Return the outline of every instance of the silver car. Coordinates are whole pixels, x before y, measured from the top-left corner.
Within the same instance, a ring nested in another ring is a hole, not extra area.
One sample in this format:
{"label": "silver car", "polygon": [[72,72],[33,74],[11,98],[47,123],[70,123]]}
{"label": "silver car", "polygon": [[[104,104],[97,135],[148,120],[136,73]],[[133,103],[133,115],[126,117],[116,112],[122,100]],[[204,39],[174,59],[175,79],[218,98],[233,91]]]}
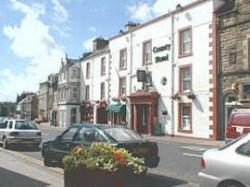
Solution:
{"label": "silver car", "polygon": [[42,140],[42,136],[41,132],[37,127],[32,121],[17,119],[10,119],[0,124],[0,142],[4,146],[2,147],[6,149],[10,147],[10,145],[27,145],[35,147],[39,146]]}
{"label": "silver car", "polygon": [[223,147],[218,149],[212,149],[205,152],[201,160],[201,166],[202,170],[198,174],[200,181],[202,187],[250,187],[250,133],[243,136],[227,144]]}

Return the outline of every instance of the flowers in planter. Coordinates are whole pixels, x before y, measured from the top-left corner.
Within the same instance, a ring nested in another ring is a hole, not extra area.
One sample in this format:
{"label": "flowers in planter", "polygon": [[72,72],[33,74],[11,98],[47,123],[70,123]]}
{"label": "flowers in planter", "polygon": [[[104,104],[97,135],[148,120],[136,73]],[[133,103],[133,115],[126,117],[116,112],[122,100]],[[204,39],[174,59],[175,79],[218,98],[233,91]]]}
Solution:
{"label": "flowers in planter", "polygon": [[189,92],[185,95],[190,99],[195,99],[195,94],[193,92]]}
{"label": "flowers in planter", "polygon": [[95,143],[88,147],[78,146],[72,149],[71,155],[66,156],[63,160],[65,170],[70,170],[83,168],[88,169],[97,169],[109,172],[114,172],[126,169],[131,171],[135,174],[140,174],[144,173],[147,169],[144,164],[144,160],[142,158],[138,158],[131,155],[128,151],[123,148],[118,148],[111,144],[105,143]]}

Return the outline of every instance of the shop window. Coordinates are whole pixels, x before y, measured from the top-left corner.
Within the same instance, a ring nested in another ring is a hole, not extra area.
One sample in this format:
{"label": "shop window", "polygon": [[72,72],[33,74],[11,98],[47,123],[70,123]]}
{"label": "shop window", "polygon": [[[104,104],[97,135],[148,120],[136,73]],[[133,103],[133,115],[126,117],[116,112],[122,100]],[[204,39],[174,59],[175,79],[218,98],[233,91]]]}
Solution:
{"label": "shop window", "polygon": [[127,67],[127,49],[124,49],[120,50],[120,70],[125,70]]}
{"label": "shop window", "polygon": [[192,75],[191,66],[183,66],[185,67],[181,67],[180,70],[180,91],[183,93],[187,93],[191,92],[192,88]]}
{"label": "shop window", "polygon": [[101,59],[101,76],[104,76],[106,73],[106,58],[104,57],[102,58]]}
{"label": "shop window", "polygon": [[105,82],[101,83],[101,89],[100,98],[101,100],[105,100],[105,83],[103,83]]}
{"label": "shop window", "polygon": [[71,108],[71,123],[76,123],[77,112],[77,108]]}
{"label": "shop window", "polygon": [[250,84],[246,84],[242,86],[242,99],[245,100],[250,100]]}
{"label": "shop window", "polygon": [[192,131],[192,109],[191,104],[185,104],[181,103],[180,105],[179,103],[179,131],[190,132]]}
{"label": "shop window", "polygon": [[144,42],[143,45],[143,65],[147,65],[152,63],[152,44],[151,40]]}
{"label": "shop window", "polygon": [[126,96],[126,77],[122,77],[121,79],[120,77],[119,84],[119,96]]}
{"label": "shop window", "polygon": [[89,79],[90,77],[90,63],[87,63],[86,66],[86,79]]}
{"label": "shop window", "polygon": [[192,30],[189,26],[189,28],[183,29],[179,31],[179,57],[183,57],[188,56],[192,54]]}

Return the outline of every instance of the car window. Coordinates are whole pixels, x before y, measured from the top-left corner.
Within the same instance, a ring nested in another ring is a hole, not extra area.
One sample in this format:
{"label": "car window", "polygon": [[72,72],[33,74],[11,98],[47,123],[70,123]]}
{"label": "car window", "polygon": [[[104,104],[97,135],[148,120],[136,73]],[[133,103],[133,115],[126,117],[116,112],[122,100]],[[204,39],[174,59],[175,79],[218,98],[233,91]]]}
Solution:
{"label": "car window", "polygon": [[12,129],[13,125],[13,121],[10,121],[9,125],[9,129]]}
{"label": "car window", "polygon": [[15,129],[24,130],[36,130],[37,128],[35,124],[31,121],[16,121],[15,124]]}
{"label": "car window", "polygon": [[104,135],[100,134],[96,129],[94,132],[94,142],[104,142],[107,140],[102,136]]}
{"label": "car window", "polygon": [[76,135],[74,140],[77,141],[86,141],[84,134],[87,130],[88,131],[93,132],[93,129],[92,128],[88,128],[82,127],[77,133],[77,135]]}
{"label": "car window", "polygon": [[250,158],[250,141],[248,141],[248,142],[243,144],[239,147],[236,149],[236,152],[242,155],[249,156]]}
{"label": "car window", "polygon": [[123,128],[107,128],[102,130],[104,131],[104,132],[113,139],[117,141],[126,141],[137,140],[141,140],[144,138],[140,136],[140,135],[129,129]]}
{"label": "car window", "polygon": [[73,139],[73,138],[78,130],[78,127],[73,127],[71,128],[62,135],[61,140],[62,141],[72,141]]}
{"label": "car window", "polygon": [[0,129],[6,129],[7,127],[7,122],[8,124],[7,120],[6,122],[0,124]]}

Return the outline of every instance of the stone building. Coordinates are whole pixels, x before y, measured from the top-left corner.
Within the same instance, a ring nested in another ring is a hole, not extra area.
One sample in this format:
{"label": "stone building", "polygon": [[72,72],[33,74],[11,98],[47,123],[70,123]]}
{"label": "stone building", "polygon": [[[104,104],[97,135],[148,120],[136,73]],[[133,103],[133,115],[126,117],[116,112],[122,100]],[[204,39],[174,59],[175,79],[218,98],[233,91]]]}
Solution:
{"label": "stone building", "polygon": [[65,128],[69,126],[74,123],[79,123],[80,121],[80,110],[79,112],[80,104],[80,100],[81,72],[80,70],[81,64],[79,59],[71,59],[66,56],[66,58],[61,62],[62,64],[58,76],[57,101],[58,124],[61,127]]}
{"label": "stone building", "polygon": [[47,122],[49,118],[48,107],[49,91],[49,82],[47,81],[40,83],[39,87],[38,98],[38,104],[39,102],[38,109],[38,115],[39,121]]}
{"label": "stone building", "polygon": [[231,111],[236,107],[250,107],[250,0],[220,0],[215,2],[215,6],[217,18],[217,37],[218,71],[219,101],[218,105],[219,109],[219,121],[218,138],[224,138],[225,131],[229,116]]}
{"label": "stone building", "polygon": [[38,118],[38,96],[35,94],[29,94],[17,104],[18,106],[17,110],[18,112],[19,118],[24,119],[33,120],[37,118]]}
{"label": "stone building", "polygon": [[58,126],[58,123],[57,102],[58,104],[57,99],[58,81],[58,74],[56,73],[57,74],[52,74],[48,76],[48,81],[49,85],[48,90],[48,111],[49,121],[50,125],[54,126]]}

